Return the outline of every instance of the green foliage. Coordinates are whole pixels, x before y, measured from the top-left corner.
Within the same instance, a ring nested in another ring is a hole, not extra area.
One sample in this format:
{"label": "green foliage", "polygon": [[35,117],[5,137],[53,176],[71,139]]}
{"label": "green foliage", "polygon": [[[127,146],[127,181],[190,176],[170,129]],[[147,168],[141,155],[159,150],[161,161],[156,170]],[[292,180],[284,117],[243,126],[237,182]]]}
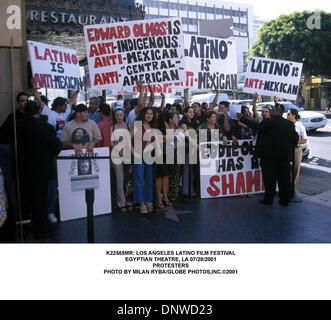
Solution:
{"label": "green foliage", "polygon": [[258,38],[249,52],[249,56],[257,56],[285,60],[295,61],[300,62],[304,60],[303,74],[308,76],[313,75],[331,76],[331,13],[321,12],[321,29],[309,29],[307,26],[307,20],[314,12],[303,11],[305,12],[298,12],[288,15],[282,15],[276,19],[264,23],[258,34]]}

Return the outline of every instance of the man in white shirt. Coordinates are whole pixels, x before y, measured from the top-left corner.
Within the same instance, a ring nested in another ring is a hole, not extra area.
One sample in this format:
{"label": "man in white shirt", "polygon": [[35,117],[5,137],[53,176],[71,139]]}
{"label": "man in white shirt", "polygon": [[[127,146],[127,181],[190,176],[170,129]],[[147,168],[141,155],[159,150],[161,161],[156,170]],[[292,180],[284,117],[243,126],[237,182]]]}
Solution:
{"label": "man in white shirt", "polygon": [[307,135],[305,127],[302,125],[301,121],[297,121],[300,119],[300,115],[296,109],[290,109],[287,114],[287,119],[295,124],[295,128],[299,136],[299,139],[297,147],[295,149],[294,170],[294,193],[293,198],[289,201],[294,202],[302,202],[302,199],[298,196],[296,192],[299,182],[300,168],[302,157],[302,150],[305,145],[307,142]]}
{"label": "man in white shirt", "polygon": [[42,109],[41,115],[44,115],[48,117],[48,123],[52,125],[56,129],[57,138],[61,139],[62,130],[65,125],[70,114],[71,114],[73,105],[75,104],[80,91],[78,89],[67,103],[67,101],[65,98],[59,97],[55,99],[52,105],[54,110],[49,109],[42,100],[39,95],[38,90],[35,86],[34,80],[32,80],[34,95],[36,99],[40,105]]}

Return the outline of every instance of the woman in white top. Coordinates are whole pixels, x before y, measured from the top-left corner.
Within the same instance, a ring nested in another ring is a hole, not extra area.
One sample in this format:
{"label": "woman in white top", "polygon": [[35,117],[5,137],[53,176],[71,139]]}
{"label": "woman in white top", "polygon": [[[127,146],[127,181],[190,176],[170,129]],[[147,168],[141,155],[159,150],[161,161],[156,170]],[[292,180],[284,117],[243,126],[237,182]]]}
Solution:
{"label": "woman in white top", "polygon": [[307,142],[307,135],[305,127],[302,124],[300,120],[300,116],[297,110],[295,109],[290,109],[287,114],[287,118],[288,120],[293,122],[295,125],[296,130],[299,136],[299,139],[297,147],[295,149],[294,170],[294,196],[292,200],[290,201],[295,202],[301,202],[302,200],[296,194],[296,190],[298,186],[299,182],[300,168],[302,157],[302,149]]}

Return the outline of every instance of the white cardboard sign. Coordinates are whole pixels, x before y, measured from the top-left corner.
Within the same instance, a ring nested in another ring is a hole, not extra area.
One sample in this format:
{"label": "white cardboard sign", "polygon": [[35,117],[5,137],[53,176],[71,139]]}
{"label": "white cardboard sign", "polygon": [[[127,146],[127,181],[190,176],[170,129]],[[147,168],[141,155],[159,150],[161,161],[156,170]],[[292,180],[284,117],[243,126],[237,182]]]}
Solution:
{"label": "white cardboard sign", "polygon": [[[88,157],[83,157],[80,159],[62,159],[57,161],[58,182],[59,188],[60,212],[61,221],[73,220],[87,217],[87,208],[85,198],[85,189],[90,188],[94,188],[95,192],[94,211],[94,216],[112,213],[111,202],[110,164],[110,159],[91,159]],[[109,157],[109,148],[94,148],[95,156],[104,157]],[[74,150],[65,150],[60,153],[59,157],[71,157],[75,156]]]}
{"label": "white cardboard sign", "polygon": [[235,196],[251,194],[264,192],[264,188],[261,169],[257,160],[253,159],[253,155],[255,144],[255,140],[239,140],[238,146],[234,148],[233,146],[224,146],[223,142],[203,143],[200,144],[200,170],[201,192],[201,198],[211,198]]}
{"label": "white cardboard sign", "polygon": [[279,60],[267,58],[255,57],[251,57],[248,66],[244,85],[243,92],[254,94],[257,93],[260,95],[269,96],[283,99],[296,100],[299,89],[303,64],[298,62]]}
{"label": "white cardboard sign", "polygon": [[42,88],[62,89],[69,90],[82,90],[82,82],[78,57],[77,55],[77,51],[71,49],[49,45],[48,44],[30,41],[27,41],[28,48],[30,59],[33,76],[37,87]]}
{"label": "white cardboard sign", "polygon": [[175,82],[184,81],[185,77],[184,51],[182,29],[182,23],[180,18],[165,18],[154,20],[124,22],[96,25],[84,26],[85,41],[92,88],[98,90],[105,90],[110,88],[128,92],[134,92],[138,90],[136,85],[138,80],[142,81],[146,84],[164,85],[163,92],[167,92],[167,87]]}

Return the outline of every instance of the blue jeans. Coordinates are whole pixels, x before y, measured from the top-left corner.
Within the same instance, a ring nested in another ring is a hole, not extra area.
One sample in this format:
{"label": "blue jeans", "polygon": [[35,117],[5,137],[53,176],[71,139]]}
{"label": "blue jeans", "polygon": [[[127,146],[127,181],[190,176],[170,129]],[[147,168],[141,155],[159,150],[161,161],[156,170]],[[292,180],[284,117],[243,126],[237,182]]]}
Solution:
{"label": "blue jeans", "polygon": [[153,165],[149,165],[143,162],[142,164],[134,164],[134,191],[133,189],[134,202],[136,203],[153,202],[153,182],[154,178],[153,171]]}

